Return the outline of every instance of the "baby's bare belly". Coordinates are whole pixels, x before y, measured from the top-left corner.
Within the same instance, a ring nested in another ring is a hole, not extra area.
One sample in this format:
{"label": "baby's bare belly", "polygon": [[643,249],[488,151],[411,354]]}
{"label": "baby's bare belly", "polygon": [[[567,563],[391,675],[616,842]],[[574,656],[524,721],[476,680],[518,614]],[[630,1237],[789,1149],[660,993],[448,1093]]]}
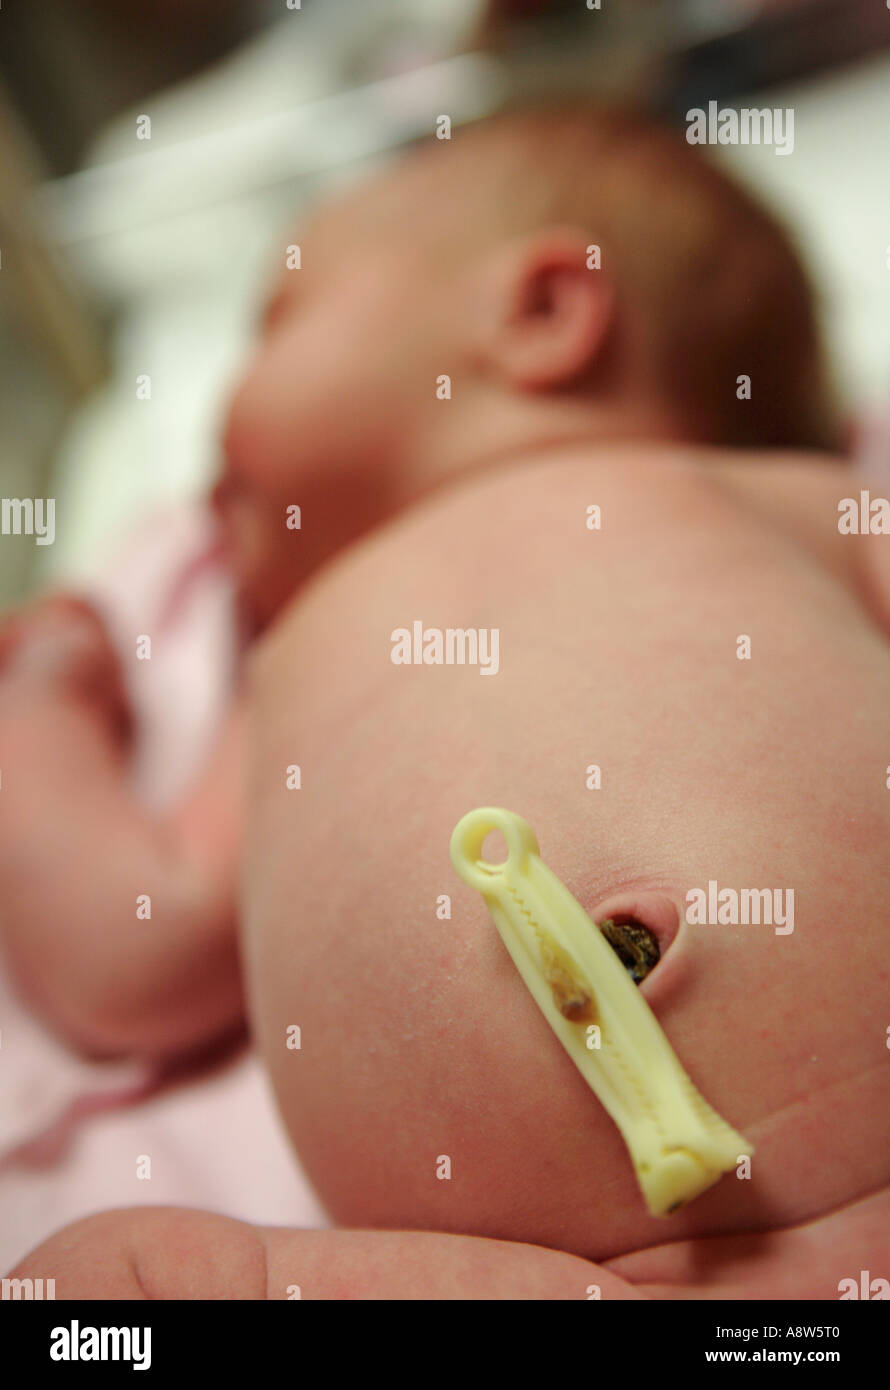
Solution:
{"label": "baby's bare belly", "polygon": [[[646,1215],[618,1132],[548,1031],[480,904],[456,878],[447,859],[451,828],[470,807],[495,804],[517,811],[535,828],[546,860],[590,912],[655,890],[675,903],[682,923],[643,991],[702,1094],[756,1147],[751,1181],[730,1176],[671,1220],[671,1237],[773,1228],[823,1212],[888,1183],[884,1046],[887,976],[879,949],[887,887],[890,655],[850,592],[790,539],[692,465],[626,457],[622,466],[590,459],[503,471],[432,500],[332,566],[278,624],[256,657],[244,944],[252,1011],[288,1127],[331,1215],[345,1223],[458,1231],[537,1243],[601,1259],[666,1240],[665,1225]],[[794,932],[682,921],[686,892],[716,882],[721,888],[795,890]],[[587,526],[592,506],[601,508],[601,529]],[[445,1154],[453,1176],[437,1178]]]}

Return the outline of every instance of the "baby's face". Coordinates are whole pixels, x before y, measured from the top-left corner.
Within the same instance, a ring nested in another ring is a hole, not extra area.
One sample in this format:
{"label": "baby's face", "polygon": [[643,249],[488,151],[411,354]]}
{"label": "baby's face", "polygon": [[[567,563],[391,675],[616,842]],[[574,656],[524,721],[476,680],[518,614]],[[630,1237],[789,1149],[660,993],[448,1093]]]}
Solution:
{"label": "baby's face", "polygon": [[[213,494],[236,579],[249,610],[264,624],[286,601],[303,578],[333,551],[390,514],[405,499],[403,466],[418,428],[418,401],[434,398],[436,372],[447,357],[440,342],[436,276],[415,209],[394,215],[399,200],[383,180],[338,199],[291,242],[300,248],[301,268],[283,269],[266,307],[259,342],[231,400],[224,432],[224,468]],[[300,530],[287,526],[288,507],[300,507]]]}

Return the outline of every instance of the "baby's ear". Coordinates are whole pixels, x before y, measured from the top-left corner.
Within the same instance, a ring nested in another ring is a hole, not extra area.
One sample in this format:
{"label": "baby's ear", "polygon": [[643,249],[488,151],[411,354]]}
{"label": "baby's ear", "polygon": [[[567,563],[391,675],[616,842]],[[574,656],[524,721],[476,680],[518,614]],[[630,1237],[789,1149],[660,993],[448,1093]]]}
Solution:
{"label": "baby's ear", "polygon": [[614,318],[614,294],[601,269],[589,267],[587,239],[579,230],[554,228],[532,234],[499,249],[491,266],[490,292],[480,308],[488,322],[480,323],[483,352],[492,368],[518,388],[533,390],[568,386],[593,372],[605,348]]}

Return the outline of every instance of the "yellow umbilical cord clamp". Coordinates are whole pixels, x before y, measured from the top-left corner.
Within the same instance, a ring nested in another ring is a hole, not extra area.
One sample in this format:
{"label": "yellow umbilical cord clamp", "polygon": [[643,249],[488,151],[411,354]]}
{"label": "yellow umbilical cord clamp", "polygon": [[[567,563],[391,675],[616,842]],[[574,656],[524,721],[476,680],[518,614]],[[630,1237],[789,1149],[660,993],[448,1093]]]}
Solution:
{"label": "yellow umbilical cord clamp", "polygon": [[[452,834],[449,854],[461,879],[482,894],[507,950],[553,1031],[622,1133],[650,1213],[665,1216],[706,1190],[754,1149],[709,1106],[688,1077],[649,1006],[605,937],[574,897],[541,860],[535,833],[520,816],[500,808],[479,808],[462,817]],[[503,832],[509,852],[504,863],[489,863],[480,857],[484,840],[493,831]]]}

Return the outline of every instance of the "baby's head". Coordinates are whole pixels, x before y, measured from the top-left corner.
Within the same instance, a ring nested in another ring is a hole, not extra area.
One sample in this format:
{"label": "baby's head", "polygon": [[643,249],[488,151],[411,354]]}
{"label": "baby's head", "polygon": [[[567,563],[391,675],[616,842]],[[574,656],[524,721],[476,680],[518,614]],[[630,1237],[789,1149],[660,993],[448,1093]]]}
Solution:
{"label": "baby's head", "polygon": [[[638,115],[574,106],[502,114],[415,147],[393,167],[332,201],[299,234],[300,268],[284,269],[270,299],[257,349],[233,397],[225,432],[225,471],[215,494],[240,584],[260,623],[274,615],[302,580],[329,554],[450,476],[566,443],[642,439],[772,447],[833,448],[838,442],[808,284],[788,240],[772,219],[678,135]],[[301,531],[286,527],[286,508],[301,507]],[[751,377],[751,398],[739,400],[737,378]]]}

